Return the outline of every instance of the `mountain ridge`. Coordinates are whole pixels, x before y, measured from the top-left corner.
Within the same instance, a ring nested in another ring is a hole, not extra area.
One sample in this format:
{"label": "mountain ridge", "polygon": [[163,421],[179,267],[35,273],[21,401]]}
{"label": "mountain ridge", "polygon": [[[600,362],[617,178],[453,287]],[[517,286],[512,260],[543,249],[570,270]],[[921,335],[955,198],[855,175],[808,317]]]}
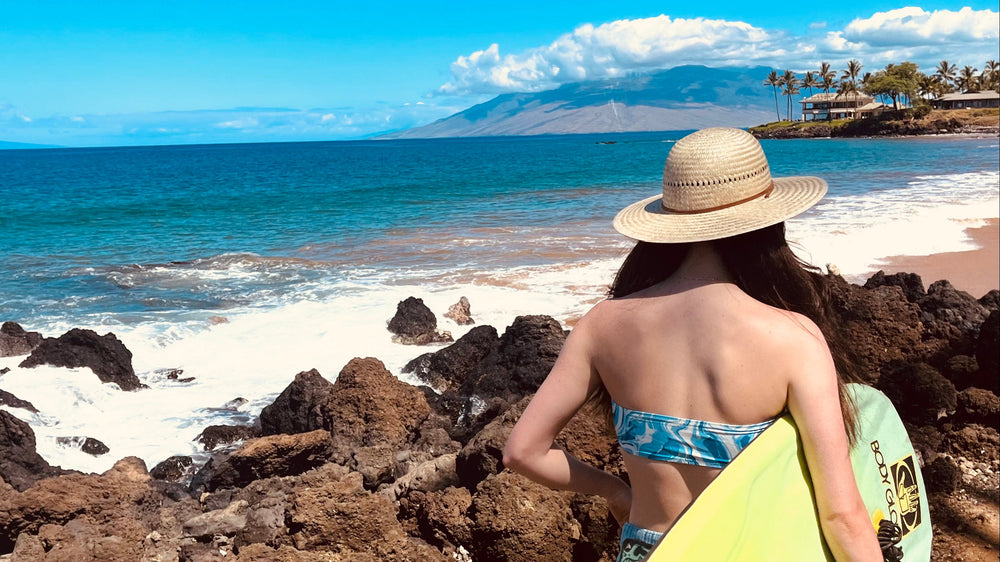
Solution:
{"label": "mountain ridge", "polygon": [[660,71],[617,78],[565,84],[555,89],[532,93],[506,93],[424,126],[378,136],[382,139],[630,132],[697,129],[712,126],[745,127],[771,121],[775,115],[773,92],[762,85],[764,77],[773,69],[761,66],[749,68],[715,68],[687,65]]}

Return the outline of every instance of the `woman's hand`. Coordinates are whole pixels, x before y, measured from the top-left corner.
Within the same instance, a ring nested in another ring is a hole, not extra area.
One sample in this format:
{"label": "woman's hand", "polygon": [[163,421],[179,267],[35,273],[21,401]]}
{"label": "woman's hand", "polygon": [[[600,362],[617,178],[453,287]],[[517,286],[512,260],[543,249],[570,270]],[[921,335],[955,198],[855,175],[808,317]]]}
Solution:
{"label": "woman's hand", "polygon": [[605,498],[608,503],[610,511],[615,518],[619,526],[623,526],[629,520],[632,498],[632,492],[630,486],[621,481],[621,486],[617,487],[614,493]]}

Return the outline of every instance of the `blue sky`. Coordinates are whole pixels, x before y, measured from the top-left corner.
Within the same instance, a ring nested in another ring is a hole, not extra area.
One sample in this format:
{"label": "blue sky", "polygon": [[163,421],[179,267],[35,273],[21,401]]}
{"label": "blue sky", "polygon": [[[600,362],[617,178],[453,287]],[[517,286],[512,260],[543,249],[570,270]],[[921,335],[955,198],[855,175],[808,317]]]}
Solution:
{"label": "blue sky", "polygon": [[824,59],[840,69],[850,57],[860,59],[870,71],[901,60],[912,60],[929,72],[940,59],[981,69],[985,60],[998,58],[998,6],[996,2],[822,2],[720,1],[703,3],[517,0],[494,4],[436,0],[420,2],[232,2],[188,1],[158,2],[0,0],[0,141],[82,146],[347,139],[431,122],[503,92],[545,90],[561,83],[690,64],[717,66],[770,65],[802,71],[813,69]]}

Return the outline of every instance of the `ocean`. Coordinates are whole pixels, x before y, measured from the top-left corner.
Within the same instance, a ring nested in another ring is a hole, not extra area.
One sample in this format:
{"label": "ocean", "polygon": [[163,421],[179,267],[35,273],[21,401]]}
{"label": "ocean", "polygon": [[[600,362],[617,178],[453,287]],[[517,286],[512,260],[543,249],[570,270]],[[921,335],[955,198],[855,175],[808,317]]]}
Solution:
{"label": "ocean", "polygon": [[[568,325],[600,299],[630,243],[612,230],[610,221],[619,208],[659,191],[664,156],[684,132],[529,137],[29,150],[0,150],[0,318],[53,338],[76,326],[116,334],[132,352],[136,374],[149,389],[124,393],[83,369],[17,368],[23,357],[0,358],[0,388],[36,405],[39,414],[4,407],[33,426],[41,455],[53,465],[99,473],[124,456],[136,455],[150,467],[171,455],[205,456],[193,439],[209,424],[248,424],[300,371],[316,368],[331,381],[352,357],[378,357],[398,377],[405,362],[433,348],[396,345],[385,327],[398,302],[410,296],[422,298],[456,339],[469,329],[442,317],[450,305],[467,296],[476,322],[503,330],[520,314],[548,314]],[[788,235],[803,258],[819,266],[835,264],[850,281],[861,282],[889,255],[917,255],[973,248],[964,231],[1000,214],[1000,179],[998,138],[927,137],[896,139],[823,139],[762,141],[775,176],[816,175],[829,181],[829,195],[820,205],[788,223]],[[74,443],[79,436],[100,439],[111,451],[101,457],[86,455]],[[186,383],[166,378],[171,369],[182,369]]]}

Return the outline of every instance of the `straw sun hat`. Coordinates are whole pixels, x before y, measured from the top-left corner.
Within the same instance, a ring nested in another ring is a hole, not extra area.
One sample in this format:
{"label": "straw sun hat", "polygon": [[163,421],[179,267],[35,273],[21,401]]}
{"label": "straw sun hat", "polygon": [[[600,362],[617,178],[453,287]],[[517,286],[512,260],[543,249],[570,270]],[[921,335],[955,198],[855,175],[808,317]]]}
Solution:
{"label": "straw sun hat", "polygon": [[614,229],[628,237],[649,242],[676,243],[714,240],[748,232],[778,223],[801,213],[817,203],[827,191],[827,183],[820,178],[805,176],[772,178],[766,158],[758,141],[746,131],[730,128],[708,128],[696,132],[677,141],[668,155],[664,169],[662,194],[642,200],[621,210],[614,219]]}

